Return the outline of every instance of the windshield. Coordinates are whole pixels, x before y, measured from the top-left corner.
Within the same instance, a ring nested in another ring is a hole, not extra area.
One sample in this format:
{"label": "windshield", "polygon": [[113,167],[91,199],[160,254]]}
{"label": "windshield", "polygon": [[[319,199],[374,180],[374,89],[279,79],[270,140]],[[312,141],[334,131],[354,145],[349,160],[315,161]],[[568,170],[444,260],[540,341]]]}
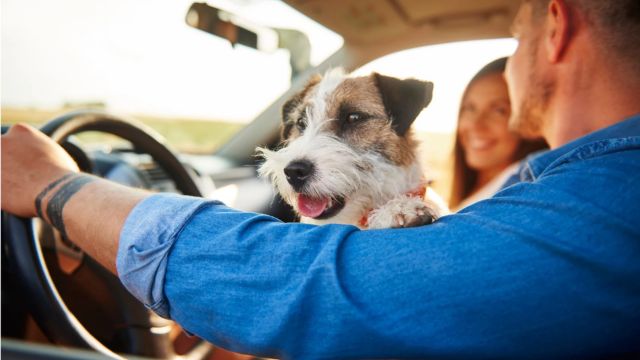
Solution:
{"label": "windshield", "polygon": [[[2,0],[2,123],[6,124],[21,121],[38,125],[67,111],[80,108],[95,108],[136,118],[149,125],[165,136],[173,147],[183,152],[210,153],[270,104],[291,85],[290,51],[276,48],[262,52],[242,45],[232,46],[230,42],[187,25],[185,18],[193,0],[156,1],[146,0],[129,1],[125,0]],[[299,30],[308,36],[311,45],[310,62],[312,66],[321,62],[342,46],[340,37],[292,9],[283,2],[272,0],[244,0],[240,1],[208,1],[209,5],[228,10],[254,24]]]}
{"label": "windshield", "polygon": [[373,61],[354,71],[355,75],[366,75],[373,71],[400,78],[414,78],[432,81],[434,85],[433,99],[427,108],[420,113],[413,124],[414,132],[420,142],[420,158],[432,181],[432,186],[444,199],[449,197],[453,180],[453,147],[455,139],[461,98],[463,92],[469,81],[480,68],[496,58],[508,56],[515,50],[516,41],[509,38],[458,42],[420,47],[391,54]]}

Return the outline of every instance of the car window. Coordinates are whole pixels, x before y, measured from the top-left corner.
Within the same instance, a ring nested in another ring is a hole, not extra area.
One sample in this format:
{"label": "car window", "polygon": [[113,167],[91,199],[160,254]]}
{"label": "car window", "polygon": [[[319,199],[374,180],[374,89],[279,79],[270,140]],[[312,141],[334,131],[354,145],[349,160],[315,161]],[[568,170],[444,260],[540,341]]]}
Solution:
{"label": "car window", "polygon": [[[274,48],[260,51],[240,45],[234,47],[226,40],[188,26],[185,19],[192,0],[155,1],[151,0],[5,0],[2,4],[2,120],[4,124],[20,121],[39,124],[69,110],[81,108],[96,108],[133,117],[153,127],[167,138],[173,147],[183,152],[210,153],[270,104],[290,86],[291,76],[288,50]],[[208,1],[218,8],[228,10],[260,25],[296,29],[306,34],[311,42],[310,65],[318,64],[342,46],[341,37],[312,21],[280,1],[268,0],[223,1]]]}
{"label": "car window", "polygon": [[355,75],[365,75],[375,71],[383,74],[400,78],[415,78],[434,82],[433,98],[427,109],[423,110],[414,123],[413,128],[421,143],[420,152],[422,160],[432,180],[435,189],[443,198],[448,198],[452,181],[452,166],[453,146],[460,100],[467,84],[474,74],[487,63],[497,58],[510,55],[515,49],[517,44],[513,39],[487,40],[469,41],[427,46],[394,53],[373,61],[354,71]]}

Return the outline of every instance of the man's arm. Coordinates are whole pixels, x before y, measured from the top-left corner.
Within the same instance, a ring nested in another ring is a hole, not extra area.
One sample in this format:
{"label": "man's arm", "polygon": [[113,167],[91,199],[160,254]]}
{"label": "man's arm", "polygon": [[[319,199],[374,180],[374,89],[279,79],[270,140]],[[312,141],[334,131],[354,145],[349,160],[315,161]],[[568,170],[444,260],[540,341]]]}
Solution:
{"label": "man's arm", "polygon": [[119,256],[121,280],[151,308],[179,322],[186,329],[218,345],[235,351],[281,358],[518,358],[583,357],[639,351],[637,337],[640,332],[640,289],[637,280],[640,275],[640,234],[636,212],[640,189],[634,186],[640,173],[636,155],[611,151],[611,155],[588,164],[567,163],[532,183],[521,183],[503,191],[496,198],[475,204],[454,215],[443,217],[432,225],[414,228],[361,231],[352,226],[330,225],[285,224],[271,217],[232,210],[218,203],[160,194],[144,200],[132,211],[123,229]]}
{"label": "man's arm", "polygon": [[126,217],[135,205],[149,194],[144,191],[126,187],[85,174],[79,173],[77,166],[71,158],[61,147],[39,131],[27,125],[18,124],[11,127],[8,133],[2,136],[2,210],[24,217],[33,217],[37,215],[36,200],[40,196],[38,203],[44,219],[66,233],[70,239],[91,256],[112,272],[116,272],[115,262],[117,253],[119,236]]}

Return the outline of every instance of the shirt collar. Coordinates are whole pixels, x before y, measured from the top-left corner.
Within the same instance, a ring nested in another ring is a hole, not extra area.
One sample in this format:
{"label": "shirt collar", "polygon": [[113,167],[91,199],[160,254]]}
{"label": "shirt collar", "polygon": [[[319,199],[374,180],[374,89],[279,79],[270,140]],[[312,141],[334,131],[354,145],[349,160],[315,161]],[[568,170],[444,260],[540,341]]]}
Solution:
{"label": "shirt collar", "polygon": [[531,181],[535,179],[550,165],[564,155],[584,145],[598,141],[633,136],[640,136],[640,114],[637,114],[618,123],[584,136],[553,150],[545,151],[532,154],[525,160],[524,165],[520,171],[520,177],[522,181]]}

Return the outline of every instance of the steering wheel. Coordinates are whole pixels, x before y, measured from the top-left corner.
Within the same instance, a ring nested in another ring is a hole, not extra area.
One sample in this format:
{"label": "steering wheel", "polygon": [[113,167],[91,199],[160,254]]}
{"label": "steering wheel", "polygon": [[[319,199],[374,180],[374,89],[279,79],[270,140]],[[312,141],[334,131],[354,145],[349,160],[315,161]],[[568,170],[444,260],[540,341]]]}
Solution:
{"label": "steering wheel", "polygon": [[[122,358],[115,352],[166,359],[202,359],[213,350],[213,346],[201,339],[184,354],[177,355],[169,335],[173,322],[159,317],[147,309],[128,292],[116,277],[74,246],[64,241],[58,233],[38,219],[21,218],[2,212],[2,235],[3,247],[10,270],[19,279],[28,307],[36,322],[48,338],[54,343],[76,347],[89,348],[114,358]],[[66,141],[71,135],[87,131],[97,131],[115,135],[129,141],[137,149],[150,155],[172,180],[179,191],[186,195],[201,196],[193,172],[182,164],[160,136],[142,124],[97,111],[78,111],[63,115],[45,124],[41,130],[68,150],[82,168],[86,166],[86,154]],[[68,268],[69,257],[77,260],[77,264]]]}

